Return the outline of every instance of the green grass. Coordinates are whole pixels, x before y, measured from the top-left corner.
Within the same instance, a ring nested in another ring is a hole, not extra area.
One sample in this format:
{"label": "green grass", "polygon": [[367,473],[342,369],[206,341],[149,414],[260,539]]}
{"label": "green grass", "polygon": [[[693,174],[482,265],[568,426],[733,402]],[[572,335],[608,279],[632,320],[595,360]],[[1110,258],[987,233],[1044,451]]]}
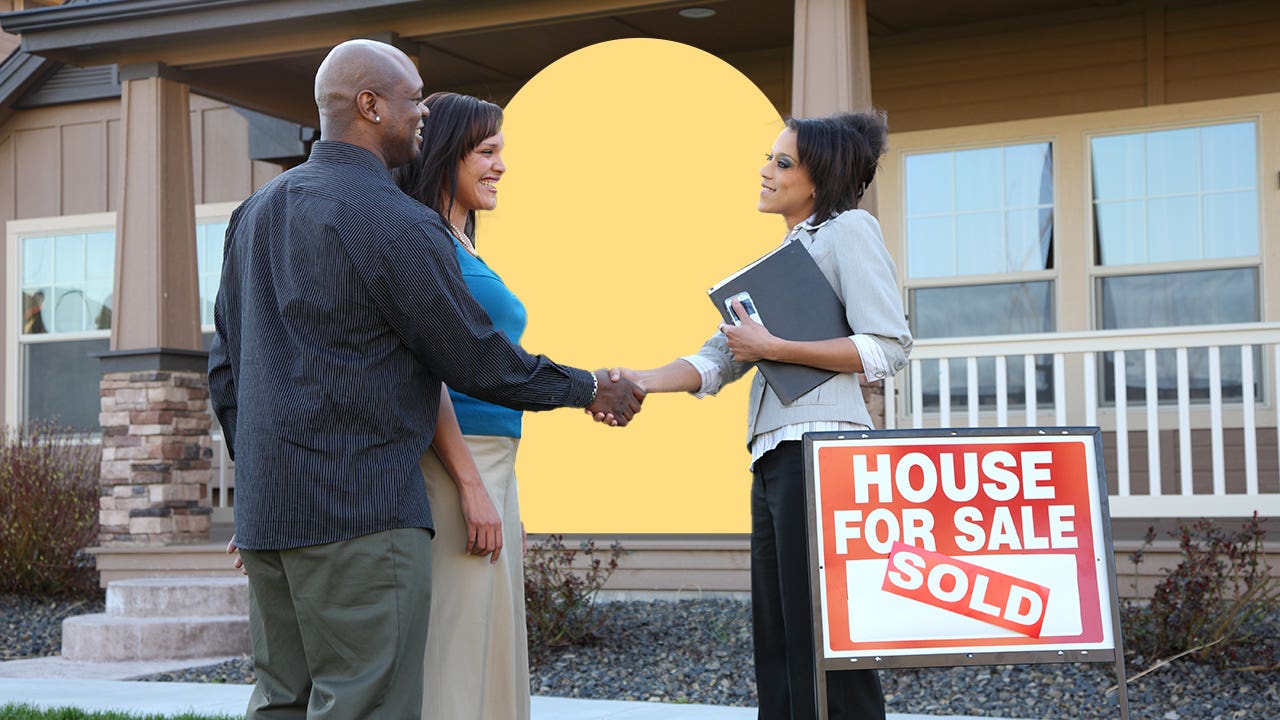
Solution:
{"label": "green grass", "polygon": [[24,704],[15,704],[11,703],[0,706],[0,720],[234,720],[235,716],[223,715],[206,715],[187,713],[171,716],[159,714],[136,714],[117,712],[91,712],[68,707],[47,710]]}

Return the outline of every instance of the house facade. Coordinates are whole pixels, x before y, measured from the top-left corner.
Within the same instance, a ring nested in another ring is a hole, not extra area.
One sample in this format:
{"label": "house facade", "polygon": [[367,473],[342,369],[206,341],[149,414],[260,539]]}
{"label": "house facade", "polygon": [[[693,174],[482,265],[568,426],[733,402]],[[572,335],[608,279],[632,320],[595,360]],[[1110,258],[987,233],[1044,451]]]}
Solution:
{"label": "house facade", "polygon": [[[6,424],[55,416],[91,427],[98,417],[102,354],[151,368],[195,368],[208,331],[224,222],[237,201],[302,156],[316,126],[310,79],[328,47],[354,36],[393,41],[419,62],[428,89],[447,88],[505,102],[531,77],[561,56],[596,42],[633,36],[675,40],[715,54],[749,77],[782,114],[811,115],[876,106],[888,112],[892,137],[871,199],[898,269],[916,345],[910,369],[884,387],[885,427],[1101,425],[1117,552],[1127,552],[1146,526],[1208,515],[1225,519],[1280,515],[1280,449],[1276,394],[1280,376],[1280,7],[1264,0],[1019,1],[769,0],[471,0],[311,0],[92,0],[45,7],[16,2],[0,22],[15,48],[0,75],[0,217],[6,224],[3,391]],[[675,589],[693,583],[706,590],[746,589],[744,537],[693,533],[629,537],[634,554],[617,580],[623,590]],[[233,468],[220,460],[214,427],[204,503],[225,509],[232,502]]]}

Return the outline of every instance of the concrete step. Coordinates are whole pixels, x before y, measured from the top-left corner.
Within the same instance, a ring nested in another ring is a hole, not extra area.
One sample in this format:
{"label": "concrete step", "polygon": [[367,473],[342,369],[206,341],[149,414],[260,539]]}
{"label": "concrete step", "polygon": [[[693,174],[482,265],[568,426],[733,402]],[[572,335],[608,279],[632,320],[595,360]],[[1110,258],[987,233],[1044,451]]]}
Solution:
{"label": "concrete step", "polygon": [[72,617],[63,621],[62,656],[70,661],[104,662],[121,662],[240,655],[250,654],[251,648],[247,616],[178,617],[146,618],[111,616],[104,613]]}
{"label": "concrete step", "polygon": [[69,661],[92,662],[129,662],[211,657],[248,654],[251,650],[248,626],[248,586],[245,577],[174,577],[170,578],[136,578],[109,582],[107,586],[105,613],[72,617],[64,620],[62,631],[62,656]]}
{"label": "concrete step", "polygon": [[108,584],[106,595],[106,615],[139,618],[248,615],[248,590],[247,577],[232,577],[169,577],[141,578],[113,581]]}

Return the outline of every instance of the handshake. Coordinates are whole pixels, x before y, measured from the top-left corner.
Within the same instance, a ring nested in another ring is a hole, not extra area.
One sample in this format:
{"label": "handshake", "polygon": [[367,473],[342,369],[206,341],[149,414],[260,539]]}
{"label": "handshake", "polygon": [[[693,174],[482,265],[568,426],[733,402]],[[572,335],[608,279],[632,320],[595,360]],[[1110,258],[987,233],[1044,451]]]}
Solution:
{"label": "handshake", "polygon": [[597,390],[594,400],[584,409],[596,422],[619,427],[625,426],[640,410],[647,391],[641,384],[639,375],[633,371],[616,368],[607,370],[603,369],[595,371]]}

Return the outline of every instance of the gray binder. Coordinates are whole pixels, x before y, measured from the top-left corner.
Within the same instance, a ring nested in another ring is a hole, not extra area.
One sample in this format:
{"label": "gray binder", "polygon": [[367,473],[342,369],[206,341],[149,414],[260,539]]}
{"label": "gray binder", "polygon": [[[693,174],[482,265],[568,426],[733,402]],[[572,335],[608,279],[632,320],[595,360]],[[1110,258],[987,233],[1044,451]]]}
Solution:
{"label": "gray binder", "polygon": [[[726,322],[733,325],[734,320],[724,301],[744,291],[749,293],[766,328],[776,336],[788,340],[807,341],[846,337],[853,334],[847,322],[843,303],[801,242],[792,241],[785,244],[725,279],[708,291],[711,300]],[[838,373],[801,365],[761,360],[757,366],[783,403],[788,405]]]}

